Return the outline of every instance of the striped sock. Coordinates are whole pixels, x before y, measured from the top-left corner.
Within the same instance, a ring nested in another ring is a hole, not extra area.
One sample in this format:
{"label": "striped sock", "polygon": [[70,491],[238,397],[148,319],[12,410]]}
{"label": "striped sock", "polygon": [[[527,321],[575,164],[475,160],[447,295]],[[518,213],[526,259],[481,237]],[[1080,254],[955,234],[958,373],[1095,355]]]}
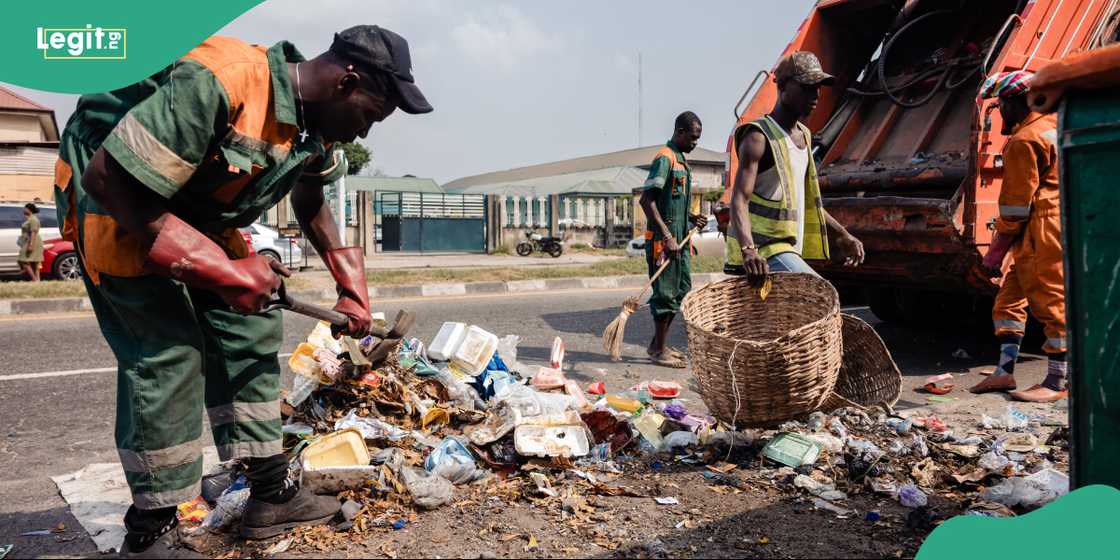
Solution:
{"label": "striped sock", "polygon": [[1068,365],[1066,361],[1066,352],[1051,354],[1048,361],[1047,375],[1042,384],[1042,386],[1055,391],[1059,391],[1064,390],[1068,369]]}
{"label": "striped sock", "polygon": [[993,375],[995,376],[1008,375],[1013,375],[1019,353],[1022,335],[1002,335],[998,337],[1001,345],[999,364]]}

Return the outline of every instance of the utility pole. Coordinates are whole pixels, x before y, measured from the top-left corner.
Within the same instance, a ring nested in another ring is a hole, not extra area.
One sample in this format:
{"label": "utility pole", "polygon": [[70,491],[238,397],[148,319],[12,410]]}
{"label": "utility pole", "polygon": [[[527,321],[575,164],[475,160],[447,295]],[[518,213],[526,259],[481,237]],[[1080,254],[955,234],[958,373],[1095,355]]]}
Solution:
{"label": "utility pole", "polygon": [[638,109],[637,113],[638,121],[638,137],[637,148],[642,146],[643,131],[642,112],[642,53],[639,51],[638,58]]}

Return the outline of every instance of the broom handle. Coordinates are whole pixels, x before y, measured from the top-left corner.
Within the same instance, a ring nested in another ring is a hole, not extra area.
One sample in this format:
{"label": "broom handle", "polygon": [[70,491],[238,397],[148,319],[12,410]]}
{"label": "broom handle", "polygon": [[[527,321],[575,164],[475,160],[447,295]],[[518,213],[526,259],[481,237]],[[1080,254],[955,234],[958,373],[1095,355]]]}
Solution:
{"label": "broom handle", "polygon": [[[639,301],[643,297],[645,293],[652,285],[667,267],[672,260],[673,259],[668,259],[663,263],[661,264],[659,268],[642,289],[637,298]],[[682,250],[685,250],[683,246],[688,243],[697,229],[693,228],[688,234],[680,243]]]}

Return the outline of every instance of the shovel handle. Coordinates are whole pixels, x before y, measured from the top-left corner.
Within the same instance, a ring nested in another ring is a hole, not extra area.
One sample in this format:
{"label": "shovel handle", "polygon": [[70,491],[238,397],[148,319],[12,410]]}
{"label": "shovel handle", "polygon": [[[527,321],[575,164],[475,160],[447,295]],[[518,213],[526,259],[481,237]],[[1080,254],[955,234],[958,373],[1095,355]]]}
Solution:
{"label": "shovel handle", "polygon": [[262,312],[278,309],[285,309],[306,316],[325,321],[336,327],[345,328],[349,323],[349,317],[342,313],[329,309],[304,302],[294,298],[286,292],[286,286],[282,282],[276,293],[276,297],[263,308]]}

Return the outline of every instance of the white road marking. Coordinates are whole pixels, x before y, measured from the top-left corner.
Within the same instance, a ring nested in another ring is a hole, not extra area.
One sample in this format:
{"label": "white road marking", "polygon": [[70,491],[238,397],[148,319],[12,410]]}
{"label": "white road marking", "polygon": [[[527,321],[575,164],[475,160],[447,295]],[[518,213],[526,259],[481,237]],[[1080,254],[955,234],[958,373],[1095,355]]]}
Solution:
{"label": "white road marking", "polygon": [[[113,372],[117,371],[117,367],[106,367],[104,368],[95,368],[59,371],[35,373],[17,374],[4,375],[0,376],[0,382],[7,381],[58,377]],[[282,359],[291,356],[291,353],[278,354],[278,358]]]}

